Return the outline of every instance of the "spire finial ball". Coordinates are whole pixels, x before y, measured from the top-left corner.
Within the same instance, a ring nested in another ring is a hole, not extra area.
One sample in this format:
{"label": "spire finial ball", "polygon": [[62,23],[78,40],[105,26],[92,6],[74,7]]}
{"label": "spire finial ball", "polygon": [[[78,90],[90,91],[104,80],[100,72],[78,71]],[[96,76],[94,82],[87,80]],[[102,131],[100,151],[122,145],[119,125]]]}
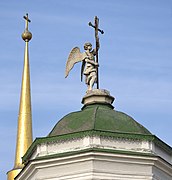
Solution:
{"label": "spire finial ball", "polygon": [[25,30],[22,34],[22,38],[25,42],[29,42],[30,41],[32,37],[32,33],[27,30]]}

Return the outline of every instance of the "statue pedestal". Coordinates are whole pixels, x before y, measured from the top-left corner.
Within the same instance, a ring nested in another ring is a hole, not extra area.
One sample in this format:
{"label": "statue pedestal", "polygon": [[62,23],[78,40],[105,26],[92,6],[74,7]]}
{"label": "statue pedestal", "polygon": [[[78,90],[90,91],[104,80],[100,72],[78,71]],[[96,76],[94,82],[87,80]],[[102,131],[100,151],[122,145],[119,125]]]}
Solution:
{"label": "statue pedestal", "polygon": [[99,103],[100,104],[108,104],[112,106],[113,100],[114,102],[114,97],[111,96],[109,91],[102,89],[95,89],[93,90],[92,90],[86,93],[87,94],[83,97],[82,101],[82,105],[83,103],[85,107],[85,105],[95,104]]}

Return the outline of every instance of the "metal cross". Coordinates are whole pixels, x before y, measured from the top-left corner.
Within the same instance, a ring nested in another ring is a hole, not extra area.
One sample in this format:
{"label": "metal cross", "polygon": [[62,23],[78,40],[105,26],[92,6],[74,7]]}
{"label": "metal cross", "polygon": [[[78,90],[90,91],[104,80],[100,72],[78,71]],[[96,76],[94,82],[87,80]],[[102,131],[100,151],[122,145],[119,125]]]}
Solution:
{"label": "metal cross", "polygon": [[[98,64],[98,57],[99,43],[98,31],[102,33],[100,34],[104,34],[104,31],[98,28],[99,22],[99,20],[97,16],[95,16],[95,25],[94,25],[90,22],[87,24],[95,29],[95,33],[96,45],[96,61]],[[98,74],[99,76],[98,70],[98,66],[97,68],[97,89],[99,89],[99,77]]]}
{"label": "metal cross", "polygon": [[27,27],[25,27],[28,32],[28,22],[32,22],[31,21],[28,17],[28,13],[25,14],[27,15],[22,17],[26,20],[26,25],[25,26]]}

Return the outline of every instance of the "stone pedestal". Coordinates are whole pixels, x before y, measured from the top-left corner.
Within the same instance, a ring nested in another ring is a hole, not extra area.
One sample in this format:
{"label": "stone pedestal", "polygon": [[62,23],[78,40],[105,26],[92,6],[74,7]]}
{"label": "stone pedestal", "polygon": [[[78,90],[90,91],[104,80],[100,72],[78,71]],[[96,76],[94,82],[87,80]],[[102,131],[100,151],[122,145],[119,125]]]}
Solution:
{"label": "stone pedestal", "polygon": [[82,100],[82,104],[87,105],[99,103],[112,105],[113,101],[114,101],[114,97],[111,96],[109,91],[102,89],[96,89],[92,90],[88,92],[87,93],[83,98]]}

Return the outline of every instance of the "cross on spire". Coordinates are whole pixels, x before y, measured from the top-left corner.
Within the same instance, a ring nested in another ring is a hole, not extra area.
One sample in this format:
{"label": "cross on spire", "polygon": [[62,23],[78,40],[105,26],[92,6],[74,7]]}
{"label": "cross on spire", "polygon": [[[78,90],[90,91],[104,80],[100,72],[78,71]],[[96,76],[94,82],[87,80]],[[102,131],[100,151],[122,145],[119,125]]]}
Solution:
{"label": "cross on spire", "polygon": [[28,22],[32,22],[31,21],[28,17],[28,13],[25,14],[27,15],[22,17],[26,20],[26,24],[25,27],[28,32]]}
{"label": "cross on spire", "polygon": [[23,33],[22,34],[22,38],[25,42],[29,42],[31,40],[32,36],[31,32],[29,32],[28,27],[28,22],[32,22],[31,21],[28,17],[28,13],[25,14],[27,15],[22,17],[24,18],[26,23],[25,24],[25,29]]}

